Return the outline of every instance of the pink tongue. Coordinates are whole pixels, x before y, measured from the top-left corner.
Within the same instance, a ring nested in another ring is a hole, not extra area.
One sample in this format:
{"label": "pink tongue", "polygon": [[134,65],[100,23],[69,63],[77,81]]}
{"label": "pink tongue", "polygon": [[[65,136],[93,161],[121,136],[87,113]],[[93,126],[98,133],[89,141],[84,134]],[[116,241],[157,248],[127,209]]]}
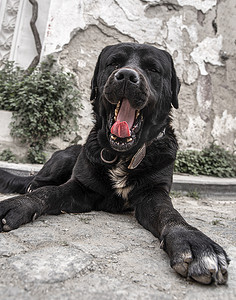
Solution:
{"label": "pink tongue", "polygon": [[128,100],[129,99],[124,98],[122,102],[117,118],[117,120],[113,125],[111,129],[111,133],[116,136],[121,138],[130,137],[130,130],[132,127],[134,122],[135,114],[135,109],[132,108]]}
{"label": "pink tongue", "polygon": [[129,127],[126,121],[120,122],[119,120],[115,122],[111,129],[111,133],[116,136],[122,138],[128,137],[130,136],[130,132]]}

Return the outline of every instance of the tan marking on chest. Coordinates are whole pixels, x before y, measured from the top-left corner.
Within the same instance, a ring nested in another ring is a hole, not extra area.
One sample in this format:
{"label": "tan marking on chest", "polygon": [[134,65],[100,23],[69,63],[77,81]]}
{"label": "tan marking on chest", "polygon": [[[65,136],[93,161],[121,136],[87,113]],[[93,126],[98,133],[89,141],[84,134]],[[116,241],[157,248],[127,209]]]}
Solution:
{"label": "tan marking on chest", "polygon": [[124,165],[124,161],[121,160],[116,166],[109,171],[110,173],[109,175],[111,179],[113,188],[115,189],[117,194],[121,196],[126,200],[128,200],[128,196],[129,192],[133,189],[133,186],[127,186],[128,173],[126,168]]}

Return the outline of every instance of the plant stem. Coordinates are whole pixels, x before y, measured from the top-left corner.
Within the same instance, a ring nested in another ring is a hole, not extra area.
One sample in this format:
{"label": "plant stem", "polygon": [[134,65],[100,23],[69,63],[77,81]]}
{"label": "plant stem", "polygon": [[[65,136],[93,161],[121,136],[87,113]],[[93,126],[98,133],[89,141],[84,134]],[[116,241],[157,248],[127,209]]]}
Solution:
{"label": "plant stem", "polygon": [[42,50],[42,46],[40,38],[36,25],[35,26],[38,16],[38,4],[36,0],[29,0],[29,1],[32,5],[32,17],[30,23],[31,29],[33,33],[34,38],[37,52],[38,53],[34,58],[29,66],[26,70],[25,73],[26,75],[30,75],[38,64],[40,60],[41,50]]}

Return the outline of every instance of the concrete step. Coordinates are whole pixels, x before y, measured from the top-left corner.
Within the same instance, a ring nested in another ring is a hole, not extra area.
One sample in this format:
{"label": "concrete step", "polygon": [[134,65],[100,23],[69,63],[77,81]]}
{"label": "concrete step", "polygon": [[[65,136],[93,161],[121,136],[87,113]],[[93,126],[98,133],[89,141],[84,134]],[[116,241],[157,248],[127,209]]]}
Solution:
{"label": "concrete step", "polygon": [[195,176],[187,174],[174,174],[173,181],[172,190],[177,191],[182,191],[186,193],[193,192],[202,196],[207,197],[214,197],[218,199],[229,199],[236,200],[236,178],[223,178],[207,176]]}

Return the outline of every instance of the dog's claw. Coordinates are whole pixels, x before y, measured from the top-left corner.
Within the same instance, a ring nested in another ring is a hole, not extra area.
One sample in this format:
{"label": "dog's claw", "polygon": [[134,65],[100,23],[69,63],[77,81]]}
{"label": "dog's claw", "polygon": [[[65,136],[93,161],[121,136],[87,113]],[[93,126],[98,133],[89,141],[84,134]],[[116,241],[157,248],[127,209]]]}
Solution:
{"label": "dog's claw", "polygon": [[191,278],[198,282],[200,282],[200,283],[208,285],[209,284],[212,282],[212,278],[211,274],[206,275],[196,276],[191,276]]}
{"label": "dog's claw", "polygon": [[164,249],[164,241],[163,239],[160,243],[160,249]]}
{"label": "dog's claw", "polygon": [[181,264],[177,264],[173,266],[173,269],[182,276],[185,277],[187,277],[188,271],[188,265],[187,263],[183,263]]}
{"label": "dog's claw", "polygon": [[32,222],[36,220],[37,216],[37,213],[35,213],[32,218]]}
{"label": "dog's claw", "polygon": [[3,226],[3,231],[8,232],[12,230],[12,228],[8,225],[7,224]]}

